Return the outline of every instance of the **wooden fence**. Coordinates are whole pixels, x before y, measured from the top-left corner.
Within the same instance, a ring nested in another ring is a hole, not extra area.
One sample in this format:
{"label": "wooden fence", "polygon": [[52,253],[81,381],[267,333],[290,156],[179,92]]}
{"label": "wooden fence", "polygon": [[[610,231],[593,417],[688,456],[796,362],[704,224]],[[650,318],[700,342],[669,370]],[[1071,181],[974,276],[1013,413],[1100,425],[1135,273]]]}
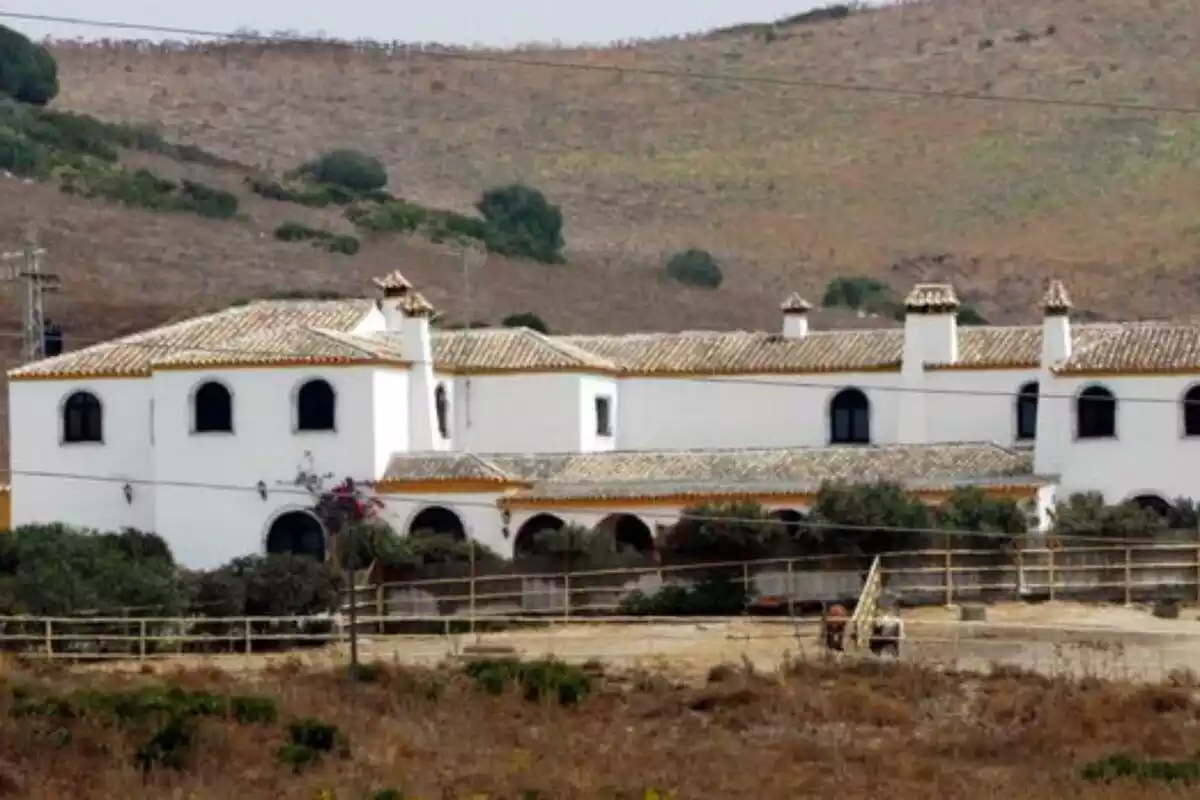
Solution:
{"label": "wooden fence", "polygon": [[[1180,601],[1200,604],[1200,542],[1145,545],[1023,549],[1014,551],[936,550],[886,554],[879,558],[877,571],[849,556],[826,556],[729,563],[527,574],[483,574],[362,586],[353,592],[358,612],[358,632],[369,634],[408,634],[418,638],[451,638],[449,634],[573,622],[612,623],[670,623],[679,618],[623,616],[622,602],[636,591],[651,593],[668,586],[688,586],[720,573],[750,588],[753,612],[778,615],[784,623],[819,611],[831,602],[855,605],[869,577],[880,586],[871,596],[905,606],[1029,600],[1074,600],[1130,603],[1158,599],[1165,593]],[[0,648],[68,658],[147,658],[185,654],[251,653],[316,647],[345,640],[349,631],[343,614],[318,617],[194,618],[178,619],[119,617],[0,618]]]}

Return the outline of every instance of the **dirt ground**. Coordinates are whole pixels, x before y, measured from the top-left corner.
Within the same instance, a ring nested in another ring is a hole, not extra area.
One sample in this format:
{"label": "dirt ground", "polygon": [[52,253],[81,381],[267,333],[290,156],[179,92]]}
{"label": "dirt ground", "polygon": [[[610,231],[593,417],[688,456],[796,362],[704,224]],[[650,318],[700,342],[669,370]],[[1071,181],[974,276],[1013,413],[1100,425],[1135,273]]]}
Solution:
{"label": "dirt ground", "polygon": [[[960,623],[957,609],[931,608],[905,610],[906,637],[901,658],[967,669],[985,669],[998,662],[1054,675],[1067,671],[1079,675],[1152,681],[1164,679],[1172,670],[1200,670],[1200,620],[1197,609],[1184,609],[1178,620],[1155,619],[1148,608],[1048,602],[1040,605],[1002,604],[987,607],[985,622]],[[773,669],[785,658],[820,658],[816,620],[738,620],[660,624],[579,623],[507,632],[442,636],[360,636],[359,646],[363,659],[428,665],[482,651],[509,652],[528,657],[551,656],[573,662],[596,660],[615,666],[652,668],[687,675],[699,675],[716,663],[750,661],[761,669]],[[160,667],[206,665],[241,671],[298,658],[315,663],[345,663],[348,647],[332,647],[296,654],[182,657],[159,663]],[[136,663],[119,668],[141,668]]]}

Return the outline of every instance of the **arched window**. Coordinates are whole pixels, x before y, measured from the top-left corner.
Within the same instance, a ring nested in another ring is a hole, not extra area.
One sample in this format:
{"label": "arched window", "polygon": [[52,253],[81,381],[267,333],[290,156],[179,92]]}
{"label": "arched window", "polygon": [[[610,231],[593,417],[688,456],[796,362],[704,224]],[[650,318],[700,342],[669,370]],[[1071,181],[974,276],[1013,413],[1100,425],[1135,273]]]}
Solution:
{"label": "arched window", "polygon": [[439,383],[435,390],[434,396],[438,430],[441,438],[446,439],[450,438],[449,414],[449,403],[446,389],[444,384]]}
{"label": "arched window", "polygon": [[862,391],[854,388],[847,388],[837,393],[832,400],[830,406],[830,444],[870,444],[870,408],[868,399]]}
{"label": "arched window", "polygon": [[1035,381],[1026,384],[1020,388],[1016,401],[1016,440],[1032,440],[1036,438],[1039,389],[1039,384]]}
{"label": "arched window", "polygon": [[1116,424],[1117,402],[1113,394],[1103,386],[1090,386],[1082,391],[1077,398],[1076,419],[1076,431],[1078,439],[1105,438],[1112,438],[1116,436]]}
{"label": "arched window", "polygon": [[103,441],[103,415],[102,406],[97,396],[89,392],[80,391],[72,394],[66,399],[63,408],[63,442],[68,443],[98,443]]}
{"label": "arched window", "polygon": [[196,388],[193,399],[193,429],[196,433],[219,432],[233,432],[233,422],[232,395],[224,385],[215,381],[208,381]]}
{"label": "arched window", "polygon": [[1190,437],[1200,436],[1200,384],[1189,389],[1184,395],[1182,408],[1184,435]]}
{"label": "arched window", "polygon": [[336,407],[336,398],[333,388],[326,380],[314,379],[305,383],[299,388],[296,399],[297,431],[331,431],[335,429]]}

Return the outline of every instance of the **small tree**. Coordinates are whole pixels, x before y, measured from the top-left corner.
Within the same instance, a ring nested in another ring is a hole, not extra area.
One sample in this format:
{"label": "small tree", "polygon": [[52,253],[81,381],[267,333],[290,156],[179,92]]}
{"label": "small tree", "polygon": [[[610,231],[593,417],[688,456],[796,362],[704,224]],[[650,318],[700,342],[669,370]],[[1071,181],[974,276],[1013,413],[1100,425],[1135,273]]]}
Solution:
{"label": "small tree", "polygon": [[871,557],[889,551],[917,549],[929,541],[929,531],[935,526],[935,515],[930,507],[896,483],[853,484],[844,482],[829,482],[820,487],[807,523],[800,526],[799,535],[813,537],[827,551]]}
{"label": "small tree", "polygon": [[839,277],[830,280],[827,285],[821,303],[823,307],[844,307],[854,309],[868,309],[872,303],[882,297],[891,296],[890,287],[876,279],[863,276]]}
{"label": "small tree", "polygon": [[691,506],[683,510],[679,520],[666,531],[661,547],[664,555],[694,561],[744,561],[765,557],[784,540],[785,527],[759,504],[752,501],[738,501]]}
{"label": "small tree", "polygon": [[989,498],[983,490],[977,487],[966,487],[955,490],[943,505],[936,509],[937,526],[948,531],[963,532],[967,531],[978,532],[978,535],[963,534],[957,537],[954,544],[959,549],[1003,549],[1011,545],[1017,537],[1028,532],[1029,517],[1025,510],[1014,500]]}
{"label": "small tree", "polygon": [[695,248],[678,252],[669,259],[665,268],[666,275],[671,279],[684,284],[708,288],[718,288],[723,281],[723,273],[716,259],[707,250]]}
{"label": "small tree", "polygon": [[524,327],[545,334],[550,334],[549,326],[544,322],[540,316],[533,312],[519,312],[504,317],[501,324],[506,327]]}
{"label": "small tree", "polygon": [[1131,502],[1112,505],[1107,504],[1102,494],[1097,492],[1071,494],[1066,500],[1058,502],[1052,513],[1055,533],[1064,537],[1094,537],[1098,539],[1116,539],[1147,538],[1164,529],[1167,521],[1156,513]]}
{"label": "small tree", "polygon": [[381,189],[388,184],[388,175],[381,161],[373,156],[354,150],[340,149],[325,153],[314,160],[303,165],[292,174],[293,177],[303,177],[316,182],[341,187],[354,192],[367,192]]}
{"label": "small tree", "polygon": [[485,191],[476,206],[485,221],[486,227],[485,239],[489,250],[502,254],[533,259],[545,263],[564,263],[563,216],[559,207],[550,203],[540,190],[520,184],[510,184]]}
{"label": "small tree", "polygon": [[48,50],[11,28],[0,24],[0,95],[6,95],[20,102],[42,106],[50,102],[59,91],[56,62]]}

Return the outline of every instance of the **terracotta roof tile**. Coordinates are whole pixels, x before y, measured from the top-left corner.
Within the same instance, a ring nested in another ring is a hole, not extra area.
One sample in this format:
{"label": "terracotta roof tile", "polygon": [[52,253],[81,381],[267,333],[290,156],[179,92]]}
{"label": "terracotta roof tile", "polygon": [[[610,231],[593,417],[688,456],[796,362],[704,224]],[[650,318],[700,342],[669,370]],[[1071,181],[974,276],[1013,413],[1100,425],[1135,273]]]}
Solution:
{"label": "terracotta roof tile", "polygon": [[1200,370],[1200,325],[1147,322],[1089,326],[1095,331],[1091,339],[1076,346],[1070,358],[1054,371],[1059,374],[1098,372],[1160,372]]}
{"label": "terracotta roof tile", "polygon": [[1063,283],[1059,280],[1051,280],[1044,296],[1042,307],[1045,314],[1064,314],[1070,311],[1072,304],[1068,293]]}
{"label": "terracotta roof tile", "polygon": [[466,453],[413,453],[393,454],[385,471],[385,480],[436,481],[476,480],[502,482],[511,480],[511,476],[478,455]]}
{"label": "terracotta roof tile", "polygon": [[793,292],[784,300],[780,307],[782,312],[787,313],[804,313],[812,309],[812,305],[797,292]]}
{"label": "terracotta roof tile", "polygon": [[[1033,475],[1031,455],[991,444],[966,443],[960,444],[685,451],[591,453],[581,454],[483,455],[485,462],[513,480],[534,483],[533,489],[513,497],[550,498],[622,498],[724,493],[771,494],[812,492],[825,481],[897,481],[915,490],[946,490],[967,485],[1041,486],[1046,482]],[[457,477],[461,456],[396,454],[390,462],[386,478],[418,477],[428,481],[444,474]]]}
{"label": "terracotta roof tile", "polygon": [[[579,347],[564,338],[548,336],[526,328],[499,328],[436,332],[432,338],[435,365],[440,369],[453,370],[530,370],[593,369],[597,371],[611,371],[617,367],[612,361],[588,349]],[[372,339],[392,339],[395,334],[376,334]]]}
{"label": "terracotta roof tile", "polygon": [[915,285],[905,299],[905,306],[908,311],[919,313],[931,313],[952,311],[959,307],[959,302],[952,285],[940,283],[921,283]]}
{"label": "terracotta roof tile", "polygon": [[338,331],[301,327],[286,327],[262,330],[233,340],[220,349],[199,349],[178,351],[153,361],[154,367],[197,367],[226,365],[276,363],[308,363],[319,364],[387,361],[404,362],[398,349],[385,342],[372,344]]}

